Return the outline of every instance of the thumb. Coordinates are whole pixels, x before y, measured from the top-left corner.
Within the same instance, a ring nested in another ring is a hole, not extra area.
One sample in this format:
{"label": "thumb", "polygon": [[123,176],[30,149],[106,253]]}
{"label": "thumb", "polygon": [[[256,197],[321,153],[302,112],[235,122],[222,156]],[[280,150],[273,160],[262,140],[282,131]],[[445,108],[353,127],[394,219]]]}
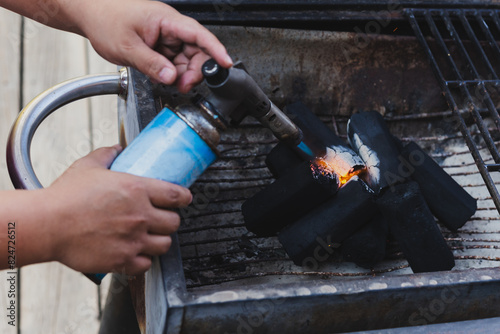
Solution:
{"label": "thumb", "polygon": [[134,67],[156,81],[169,85],[173,84],[177,78],[177,71],[175,66],[164,56],[148,47],[147,45],[141,42],[134,47],[130,52],[130,56]]}
{"label": "thumb", "polygon": [[76,161],[75,164],[78,167],[85,167],[89,168],[92,167],[96,167],[109,168],[111,164],[117,156],[122,150],[121,146],[117,144],[113,146],[100,148],[92,152]]}

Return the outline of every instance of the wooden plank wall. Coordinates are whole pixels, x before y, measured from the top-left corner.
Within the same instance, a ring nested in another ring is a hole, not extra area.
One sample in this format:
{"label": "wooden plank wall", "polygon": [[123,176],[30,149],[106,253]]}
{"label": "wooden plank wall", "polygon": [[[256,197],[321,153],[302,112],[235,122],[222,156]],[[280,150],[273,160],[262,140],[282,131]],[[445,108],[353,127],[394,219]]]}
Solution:
{"label": "wooden plank wall", "polygon": [[[105,61],[96,54],[86,40],[78,36],[49,28],[24,18],[24,52],[21,56],[19,47],[21,18],[16,14],[0,9],[0,156],[0,190],[12,189],[5,165],[5,147],[9,129],[19,109],[19,97],[22,90],[24,98],[23,105],[44,90],[64,80],[90,73],[115,72],[117,67]],[[28,266],[21,269],[21,306],[19,311],[22,320],[16,329],[7,325],[5,311],[0,311],[0,333],[16,333],[19,328],[21,333],[98,333],[98,288],[84,276],[58,263],[48,263]],[[112,145],[118,142],[116,106],[116,97],[108,96],[94,98],[74,103],[61,109],[44,121],[35,135],[32,150],[33,165],[43,185],[47,186],[75,160],[98,147]],[[0,309],[5,310],[4,306],[8,302],[6,294],[5,272],[0,272]],[[101,300],[104,301],[109,281],[109,276],[103,283]],[[20,65],[23,69],[23,81],[20,80]]]}
{"label": "wooden plank wall", "polygon": [[[20,17],[0,10],[0,190],[12,189],[6,166],[5,158],[5,145],[9,129],[16,116],[19,103],[19,45],[18,43],[20,23]],[[1,311],[0,322],[0,333],[11,334],[16,334],[16,328],[9,325],[6,310],[6,308],[9,304],[7,278],[6,271],[0,271],[0,307]],[[0,228],[6,228],[6,222],[0,222]]]}

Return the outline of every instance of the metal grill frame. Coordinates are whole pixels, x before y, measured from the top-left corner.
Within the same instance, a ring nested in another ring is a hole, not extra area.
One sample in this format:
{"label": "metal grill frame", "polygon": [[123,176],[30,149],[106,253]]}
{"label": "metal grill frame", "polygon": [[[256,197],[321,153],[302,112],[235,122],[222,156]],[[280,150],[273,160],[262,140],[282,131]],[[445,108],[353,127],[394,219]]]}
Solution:
{"label": "metal grill frame", "polygon": [[[327,328],[337,331],[361,330],[405,326],[413,311],[422,306],[427,307],[451,297],[450,291],[454,291],[457,297],[439,320],[447,322],[500,316],[496,307],[500,301],[500,297],[492,293],[500,288],[500,271],[491,268],[451,272],[385,277],[366,277],[326,284],[324,280],[312,279],[307,285],[293,284],[271,287],[254,285],[219,291],[217,287],[193,294],[186,290],[183,268],[178,240],[174,236],[171,251],[153,262],[152,270],[147,274],[146,281],[160,277],[163,281],[154,283],[159,290],[147,293],[162,300],[162,305],[159,309],[164,318],[154,325],[148,323],[148,332],[157,333],[162,332],[175,333],[234,332],[241,324],[238,319],[247,319],[252,312],[265,316],[265,323],[260,326],[258,332],[287,332],[316,333]],[[154,100],[151,86],[145,77],[136,71],[131,77],[131,101],[127,101],[126,113],[121,105],[122,120],[130,117],[134,113],[138,118],[128,133],[127,138],[131,140],[158,111],[158,101]],[[317,315],[322,316],[307,328],[299,328],[304,319],[313,318]],[[166,304],[163,309],[163,298]]]}
{"label": "metal grill frame", "polygon": [[[498,211],[500,212],[500,195],[497,187],[491,177],[490,172],[498,172],[500,168],[500,155],[489,130],[480,111],[484,111],[484,107],[478,105],[471,93],[471,89],[477,89],[481,91],[488,116],[493,119],[498,129],[500,129],[500,116],[485,85],[500,85],[500,81],[476,34],[469,23],[468,18],[476,19],[500,61],[500,48],[483,17],[488,14],[500,31],[500,10],[436,9],[406,9],[405,12],[418,39],[424,48],[436,77],[440,84],[449,105],[454,115],[459,121],[460,129]],[[494,80],[482,78],[476,68],[475,63],[466,49],[453,22],[453,18],[458,18],[474,46],[480,53],[482,59],[488,67],[489,74]],[[478,147],[474,141],[464,118],[465,113],[471,113],[491,156],[494,160],[494,164],[487,164],[481,155]],[[469,70],[475,78],[474,80],[465,80],[463,71],[459,69],[445,41],[445,37],[453,41],[461,54],[461,57],[466,59]],[[435,54],[431,49],[422,31],[422,26],[424,22],[428,25],[434,38],[438,45],[440,54]],[[455,78],[446,78],[437,60],[440,57],[446,60]],[[444,21],[449,35],[444,37],[437,27],[436,18]],[[450,90],[457,86],[464,99],[463,103],[457,102]]]}

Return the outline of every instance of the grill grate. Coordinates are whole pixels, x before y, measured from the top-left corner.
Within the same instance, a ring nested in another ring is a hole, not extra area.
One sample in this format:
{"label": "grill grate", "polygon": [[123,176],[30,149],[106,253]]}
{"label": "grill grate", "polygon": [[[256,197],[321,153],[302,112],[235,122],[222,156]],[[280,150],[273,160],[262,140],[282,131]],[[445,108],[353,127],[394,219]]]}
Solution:
{"label": "grill grate", "polygon": [[[275,278],[279,281],[314,278],[352,279],[382,275],[402,275],[412,273],[396,245],[389,246],[386,259],[373,270],[361,269],[334,256],[317,271],[310,271],[306,268],[295,266],[287,256],[276,237],[262,238],[248,233],[244,226],[240,208],[243,201],[272,180],[264,162],[265,155],[259,152],[268,152],[274,143],[261,139],[264,133],[249,124],[239,130],[252,133],[259,131],[245,148],[231,139],[222,141],[223,156],[201,177],[193,193],[207,196],[214,191],[206,191],[218,187],[217,195],[201,209],[185,213],[179,233],[183,265],[188,289],[208,287],[223,283],[253,279]],[[461,146],[461,134],[452,133],[441,136],[399,136],[404,142],[414,141],[425,147],[438,142],[443,146],[443,150],[438,150],[431,156],[454,178],[478,200],[478,211],[459,233],[453,233],[444,229],[443,233],[448,244],[453,251],[458,269],[462,269],[497,266],[500,259],[500,223],[494,206],[468,149]],[[423,114],[396,116],[389,120],[394,128],[406,129],[421,119],[426,123],[452,113],[431,113],[427,115]],[[347,118],[336,117],[336,122],[342,130],[346,127]],[[484,144],[479,144],[478,149],[484,156],[488,150]],[[470,133],[473,138],[482,135],[477,130]],[[327,121],[332,115],[322,115],[320,119]],[[498,183],[500,178],[496,175],[495,179]],[[247,148],[249,154],[244,154]]]}
{"label": "grill grate", "polygon": [[[499,96],[500,82],[498,75],[500,68],[500,47],[496,41],[500,40],[500,19],[498,10],[438,9],[407,9],[405,12],[418,39],[423,46],[430,61],[431,65],[454,116],[450,122],[456,122],[462,133],[471,153],[498,211],[500,212],[500,195],[490,173],[500,171],[500,156],[494,136],[500,128],[500,116],[498,110],[500,100]],[[488,151],[480,150],[478,142],[471,132],[476,127]],[[429,40],[426,36],[433,36]]]}

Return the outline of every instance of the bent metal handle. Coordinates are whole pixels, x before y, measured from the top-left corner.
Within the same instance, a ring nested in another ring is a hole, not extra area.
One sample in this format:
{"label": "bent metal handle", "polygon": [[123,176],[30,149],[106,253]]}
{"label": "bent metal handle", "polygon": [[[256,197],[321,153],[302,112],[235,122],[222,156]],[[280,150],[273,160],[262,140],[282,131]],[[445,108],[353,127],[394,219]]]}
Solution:
{"label": "bent metal handle", "polygon": [[125,97],[127,90],[127,71],[124,67],[119,73],[115,73],[92,75],[85,76],[69,80],[59,84],[47,90],[36,97],[21,111],[11,130],[7,145],[7,165],[10,177],[13,184],[16,189],[32,189],[43,188],[33,169],[30,156],[30,148],[32,139],[36,130],[43,120],[53,112],[59,108],[71,102],[91,96],[115,94]]}
{"label": "bent metal handle", "polygon": [[[51,88],[42,93],[33,99],[20,113],[12,128],[7,145],[7,164],[10,177],[13,184],[17,189],[34,189],[43,188],[35,173],[32,164],[30,156],[30,148],[33,136],[36,130],[43,120],[53,112],[59,108],[71,102],[88,97],[102,95],[117,94],[124,98],[126,97],[128,82],[128,77],[126,68],[122,68],[119,73],[92,75],[85,76],[66,81]],[[97,284],[99,284],[104,274],[84,274],[90,279]]]}

